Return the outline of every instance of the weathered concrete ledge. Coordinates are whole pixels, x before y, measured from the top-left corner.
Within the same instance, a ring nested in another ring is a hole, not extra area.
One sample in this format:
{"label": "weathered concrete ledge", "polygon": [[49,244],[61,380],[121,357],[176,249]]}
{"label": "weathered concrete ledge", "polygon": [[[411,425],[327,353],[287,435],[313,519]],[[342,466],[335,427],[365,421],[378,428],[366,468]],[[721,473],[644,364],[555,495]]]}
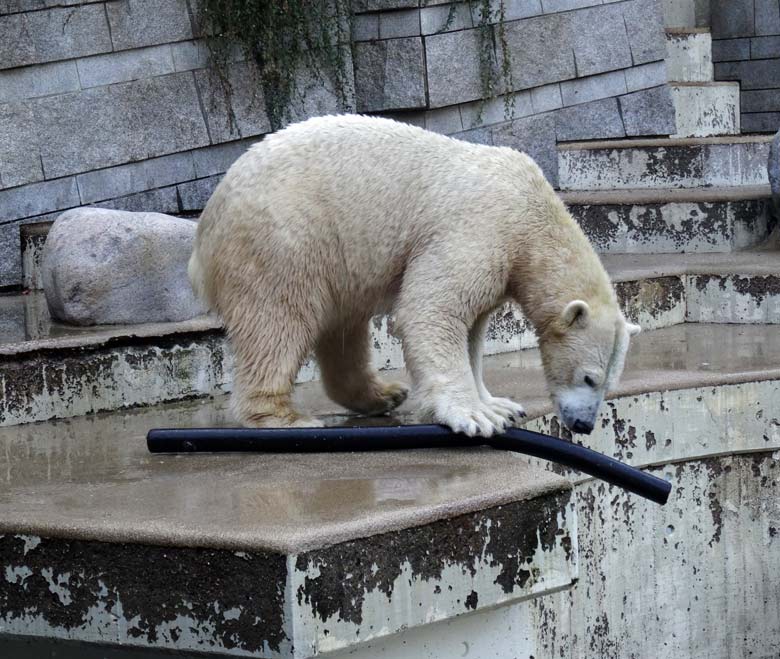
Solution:
{"label": "weathered concrete ledge", "polygon": [[[648,647],[659,648],[658,657],[695,656],[707,638],[725,648],[724,619],[766,657],[780,645],[780,626],[773,614],[780,602],[776,584],[780,426],[773,412],[780,404],[780,334],[766,326],[684,325],[640,335],[633,345],[624,379],[586,444],[637,465],[655,465],[653,472],[674,482],[673,498],[664,509],[594,481],[567,474],[577,485],[572,499],[564,482],[537,462],[478,449],[336,456],[221,455],[155,456],[145,453],[144,432],[152,426],[225,424],[227,418],[223,398],[0,429],[0,561],[0,632],[240,655],[305,657],[328,651],[339,657],[410,656],[426,647],[435,659],[454,656],[452,644],[467,639],[478,652],[520,651],[540,656],[551,647],[573,654],[603,647],[616,649],[612,656],[645,656]],[[528,351],[486,359],[489,389],[522,400],[534,418],[528,426],[560,434],[543,393],[538,352]],[[298,387],[299,401],[314,414],[338,412],[313,383]],[[679,635],[667,648],[661,640],[673,624],[704,635]],[[746,601],[760,624],[744,626]]]}
{"label": "weathered concrete ledge", "polygon": [[[75,329],[51,323],[38,293],[14,298],[0,298],[0,427],[219,394],[232,390],[232,357],[217,319],[208,317],[178,323]],[[613,278],[624,313],[648,331],[687,322],[748,323],[780,324],[780,262],[776,253],[745,252],[721,255],[604,255],[604,261]],[[486,355],[508,353],[536,346],[536,337],[518,309],[508,305],[495,315],[487,334]],[[377,318],[372,328],[373,362],[378,369],[402,368],[403,360],[400,341],[394,337],[391,318]],[[298,382],[318,380],[317,363],[312,359],[299,371]]]}
{"label": "weathered concrete ledge", "polygon": [[614,189],[726,187],[766,185],[768,181],[766,166],[771,136],[728,136],[705,138],[670,138],[569,143],[558,145],[559,182],[562,190],[597,190]]}
{"label": "weathered concrete ledge", "polygon": [[[559,476],[485,450],[404,453],[307,456],[190,456],[193,460],[148,455],[136,421],[121,428],[108,416],[85,433],[86,418],[77,430],[68,422],[23,428],[2,430],[4,476],[0,496],[0,634],[15,634],[101,643],[265,657],[309,657],[458,615],[567,588],[576,578],[576,522],[569,484]],[[44,473],[53,453],[67,454],[68,470]]]}

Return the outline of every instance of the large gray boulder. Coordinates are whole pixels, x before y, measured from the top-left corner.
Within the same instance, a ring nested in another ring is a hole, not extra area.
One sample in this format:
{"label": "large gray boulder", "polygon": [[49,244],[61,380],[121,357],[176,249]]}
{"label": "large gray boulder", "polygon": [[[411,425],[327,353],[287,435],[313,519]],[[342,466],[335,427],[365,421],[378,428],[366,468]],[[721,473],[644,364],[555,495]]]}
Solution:
{"label": "large gray boulder", "polygon": [[187,320],[205,312],[204,307],[195,297],[188,280],[186,270],[196,230],[195,222],[156,213],[140,213],[93,208],[69,210],[58,217],[48,234],[42,258],[42,275],[45,295],[52,317],[63,322],[79,325],[112,324],[176,321]]}
{"label": "large gray boulder", "polygon": [[768,170],[769,177],[775,209],[776,216],[780,219],[780,131],[778,131],[773,140],[770,147]]}

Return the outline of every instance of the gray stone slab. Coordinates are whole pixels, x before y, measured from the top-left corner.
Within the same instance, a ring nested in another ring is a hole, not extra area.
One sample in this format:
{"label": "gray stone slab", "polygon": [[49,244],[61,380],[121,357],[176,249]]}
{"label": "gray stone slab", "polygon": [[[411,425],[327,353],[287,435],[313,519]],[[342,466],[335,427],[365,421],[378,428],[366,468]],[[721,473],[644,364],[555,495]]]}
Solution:
{"label": "gray stone slab", "polygon": [[633,67],[624,71],[627,91],[630,92],[657,86],[667,83],[666,61],[660,61]]}
{"label": "gray stone slab", "polygon": [[487,126],[535,114],[532,102],[532,91],[523,91],[510,94],[510,102],[508,110],[504,95],[484,101],[477,101],[460,105],[461,116],[463,124],[465,130]]}
{"label": "gray stone slab", "polygon": [[780,111],[780,89],[769,89],[763,90],[744,91],[740,93],[740,103],[742,112],[767,112]]}
{"label": "gray stone slab", "polygon": [[493,140],[492,129],[488,127],[476,128],[452,135],[452,137],[471,143],[493,146]]}
{"label": "gray stone slab", "polygon": [[627,136],[656,135],[667,135],[674,134],[676,127],[676,118],[675,111],[669,88],[665,86],[639,91],[619,97],[621,112]]}
{"label": "gray stone slab", "polygon": [[56,7],[67,7],[102,2],[105,0],[0,0],[0,16],[10,14],[41,10]]}
{"label": "gray stone slab", "polygon": [[100,202],[94,205],[101,208],[142,213],[147,212],[177,214],[181,212],[176,185],[133,194],[115,199]]}
{"label": "gray stone slab", "polygon": [[20,234],[18,223],[10,223],[6,224],[0,224],[0,288],[19,285],[22,280],[22,264]]}
{"label": "gray stone slab", "polygon": [[353,17],[351,28],[351,37],[353,42],[375,40],[379,38],[379,13],[372,13],[370,14],[359,14]]}
{"label": "gray stone slab", "polygon": [[222,177],[221,174],[181,184],[177,186],[179,197],[181,211],[185,213],[200,212],[205,206]]}
{"label": "gray stone slab", "polygon": [[542,9],[544,13],[550,13],[566,11],[594,6],[602,4],[601,0],[542,0]]}
{"label": "gray stone slab", "polygon": [[463,3],[423,7],[420,10],[420,30],[423,35],[428,35],[442,32],[455,31],[470,28],[474,26],[470,8],[467,4]]}
{"label": "gray stone slab", "polygon": [[187,320],[204,313],[204,307],[195,297],[188,280],[186,270],[195,235],[196,223],[156,213],[135,213],[84,207],[66,212],[55,221],[48,234],[42,259],[41,272],[48,307],[54,319],[73,325],[128,324]]}
{"label": "gray stone slab", "polygon": [[57,177],[204,146],[210,143],[191,73],[178,73],[166,76],[90,89],[49,99],[36,99],[29,102],[34,118],[30,131],[16,136],[15,141],[40,154],[47,177]]}
{"label": "gray stone slab", "polygon": [[460,110],[459,106],[451,106],[425,112],[425,128],[429,130],[447,135],[463,131],[463,127]]}
{"label": "gray stone slab", "polygon": [[751,36],[755,35],[754,0],[711,0],[711,21],[713,39]]}
{"label": "gray stone slab", "polygon": [[193,33],[188,8],[185,0],[119,0],[106,3],[106,10],[111,30],[111,37],[115,51],[192,39]]}
{"label": "gray stone slab", "polygon": [[756,60],[747,62],[720,62],[715,64],[715,80],[723,80],[739,81],[743,90],[774,88],[780,88],[780,67],[777,60]]}
{"label": "gray stone slab", "polygon": [[[574,52],[578,46],[570,41],[571,37],[569,30],[568,14],[552,14],[506,24],[505,30],[511,56],[511,68],[513,83],[516,89],[531,88],[572,78],[577,75]],[[568,43],[571,47],[561,48],[561,43]]]}
{"label": "gray stone slab", "polygon": [[[422,40],[419,36],[373,42],[357,43],[354,49],[355,87],[357,110],[361,112],[422,108],[426,107],[425,75]],[[452,35],[438,35],[436,39],[446,38]],[[430,50],[429,52],[429,77],[431,69]],[[432,103],[432,105],[446,105],[451,103]]]}
{"label": "gray stone slab", "polygon": [[562,89],[560,83],[556,83],[539,87],[530,90],[530,94],[533,111],[533,115],[557,109],[563,106],[564,102],[562,99]]}
{"label": "gray stone slab", "polygon": [[298,121],[304,120],[310,117],[343,113],[354,113],[356,109],[356,97],[354,85],[352,50],[349,46],[342,45],[342,54],[344,61],[344,70],[345,74],[343,94],[338,91],[338,85],[332,72],[325,70],[318,73],[305,66],[299,66],[296,75],[296,88],[297,92],[291,101],[289,108],[289,117],[285,118],[284,125]]}
{"label": "gray stone slab", "polygon": [[0,187],[6,188],[44,180],[44,174],[40,154],[34,146],[37,140],[36,123],[34,114],[29,104],[16,102],[8,104],[0,104]]}
{"label": "gray stone slab", "polygon": [[191,40],[193,41],[183,41],[169,44],[175,71],[183,71],[204,68],[208,65],[209,61],[208,48],[202,41]]}
{"label": "gray stone slab", "polygon": [[770,133],[780,127],[780,111],[775,112],[751,113],[743,113],[741,116],[741,128],[746,133]]}
{"label": "gray stone slab", "polygon": [[565,81],[560,84],[563,105],[569,106],[624,94],[628,92],[626,81],[626,74],[622,70],[569,81]]}
{"label": "gray stone slab", "polygon": [[712,41],[712,56],[713,62],[735,61],[746,60],[750,59],[751,49],[750,44],[751,40],[747,38],[738,38],[734,39],[717,39]]}
{"label": "gray stone slab", "polygon": [[186,152],[151,159],[87,173],[76,176],[82,203],[86,204],[124,196],[186,181],[195,178],[195,170],[192,153]]}
{"label": "gray stone slab", "polygon": [[[504,18],[505,22],[527,18],[540,15],[543,13],[541,0],[503,0]],[[471,7],[472,21],[475,27],[483,22],[489,22],[493,23],[498,22],[501,10],[501,0],[490,0],[489,17],[483,17],[482,12],[483,5],[482,2],[471,2]]]}
{"label": "gray stone slab", "polygon": [[557,162],[555,118],[554,113],[545,113],[515,120],[511,122],[491,129],[492,144],[496,146],[508,146],[524,152],[533,158],[542,169],[553,186],[557,186],[558,177],[557,170]]}
{"label": "gray stone slab", "polygon": [[9,68],[85,56],[110,51],[112,47],[108,25],[103,7],[99,5],[85,5],[67,8],[58,8],[35,12],[15,14],[0,18],[0,69]]}
{"label": "gray stone slab", "polygon": [[11,221],[80,205],[78,190],[75,178],[69,177],[56,180],[42,182],[0,191],[0,225]]}
{"label": "gray stone slab", "polygon": [[255,138],[246,139],[203,148],[192,151],[196,177],[200,178],[223,173],[253,144],[260,141]]}
{"label": "gray stone slab", "polygon": [[405,10],[385,12],[379,13],[379,39],[385,39],[418,36],[421,34],[420,25],[420,14],[418,9]]}
{"label": "gray stone slab", "polygon": [[[255,67],[247,63],[229,64],[227,78],[231,92],[229,97],[219,78],[212,69],[202,69],[194,72],[209,130],[212,143],[218,143],[266,133],[272,129],[268,120],[260,77]],[[232,122],[228,108],[232,110],[233,120]]]}
{"label": "gray stone slab", "polygon": [[[576,76],[581,77],[626,68],[632,66],[632,52],[626,28],[622,5],[605,5],[558,15],[565,24],[565,33],[540,34],[540,39],[549,40],[546,45],[547,50],[558,50],[566,52],[569,48],[561,48],[561,43],[568,43],[573,50],[576,61]],[[642,25],[635,25],[634,30],[642,30]],[[548,18],[556,18],[555,14]],[[572,74],[566,78],[574,78]]]}
{"label": "gray stone slab", "polygon": [[79,59],[77,62],[79,79],[83,88],[105,85],[162,75],[174,72],[175,68],[170,45],[165,45],[148,47]]}
{"label": "gray stone slab", "polygon": [[556,113],[556,133],[558,141],[567,141],[597,139],[611,139],[625,136],[625,131],[616,98],[608,98],[564,108]]}
{"label": "gray stone slab", "polygon": [[662,60],[666,57],[666,40],[661,5],[658,1],[638,0],[632,0],[632,2],[625,3],[622,8],[631,49],[632,58],[635,65]]}
{"label": "gray stone slab", "polygon": [[750,42],[751,59],[780,58],[780,35],[775,36],[768,36],[752,38]]}
{"label": "gray stone slab", "polygon": [[29,98],[45,96],[75,91],[80,88],[79,79],[75,62],[59,62],[5,70],[0,70],[0,103],[12,102]]}
{"label": "gray stone slab", "polygon": [[780,35],[780,0],[754,0],[755,12],[755,35]]}
{"label": "gray stone slab", "polygon": [[440,107],[482,98],[482,87],[479,55],[481,43],[478,29],[443,34],[432,35],[425,38],[425,47],[429,101],[432,107]]}
{"label": "gray stone slab", "polygon": [[776,214],[780,217],[780,128],[771,143],[768,161],[768,175]]}
{"label": "gray stone slab", "polygon": [[359,13],[419,7],[420,0],[354,0],[353,5],[353,11]]}

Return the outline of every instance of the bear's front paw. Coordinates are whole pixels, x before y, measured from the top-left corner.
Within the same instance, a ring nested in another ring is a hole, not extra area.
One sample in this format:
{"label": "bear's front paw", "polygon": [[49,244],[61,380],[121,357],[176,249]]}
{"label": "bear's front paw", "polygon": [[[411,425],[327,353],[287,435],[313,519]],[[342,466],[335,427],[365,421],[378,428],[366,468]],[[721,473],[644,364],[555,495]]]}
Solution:
{"label": "bear's front paw", "polygon": [[446,403],[437,405],[434,415],[435,421],[449,427],[455,432],[464,434],[470,437],[478,436],[487,437],[504,432],[507,425],[507,420],[493,411],[490,407],[480,401],[476,401],[470,404]]}
{"label": "bear's front paw", "polygon": [[515,424],[519,423],[521,419],[525,417],[526,413],[522,405],[507,398],[490,396],[482,400],[493,412],[506,420],[508,424]]}

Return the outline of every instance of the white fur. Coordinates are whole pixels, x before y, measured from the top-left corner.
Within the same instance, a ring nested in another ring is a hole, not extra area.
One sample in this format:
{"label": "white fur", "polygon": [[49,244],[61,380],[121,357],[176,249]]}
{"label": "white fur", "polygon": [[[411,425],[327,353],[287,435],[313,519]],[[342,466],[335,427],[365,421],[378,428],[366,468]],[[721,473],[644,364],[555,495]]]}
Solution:
{"label": "white fur", "polygon": [[[421,418],[440,422],[466,434],[492,435],[525,414],[518,403],[489,395],[481,376],[483,337],[491,311],[508,299],[517,301],[537,330],[552,395],[574,385],[583,365],[606,372],[617,328],[625,326],[607,276],[596,254],[537,166],[528,156],[511,149],[470,144],[389,120],[356,116],[320,117],[290,127],[253,146],[229,171],[204,209],[189,270],[195,289],[222,315],[234,348],[236,360],[235,410],[246,425],[307,425],[315,422],[299,415],[290,405],[290,393],[297,369],[312,349],[317,353],[326,391],[336,402],[367,415],[389,411],[407,396],[403,385],[382,383],[369,367],[368,322],[375,313],[394,313]],[[588,309],[572,326],[562,312],[573,299]]]}

